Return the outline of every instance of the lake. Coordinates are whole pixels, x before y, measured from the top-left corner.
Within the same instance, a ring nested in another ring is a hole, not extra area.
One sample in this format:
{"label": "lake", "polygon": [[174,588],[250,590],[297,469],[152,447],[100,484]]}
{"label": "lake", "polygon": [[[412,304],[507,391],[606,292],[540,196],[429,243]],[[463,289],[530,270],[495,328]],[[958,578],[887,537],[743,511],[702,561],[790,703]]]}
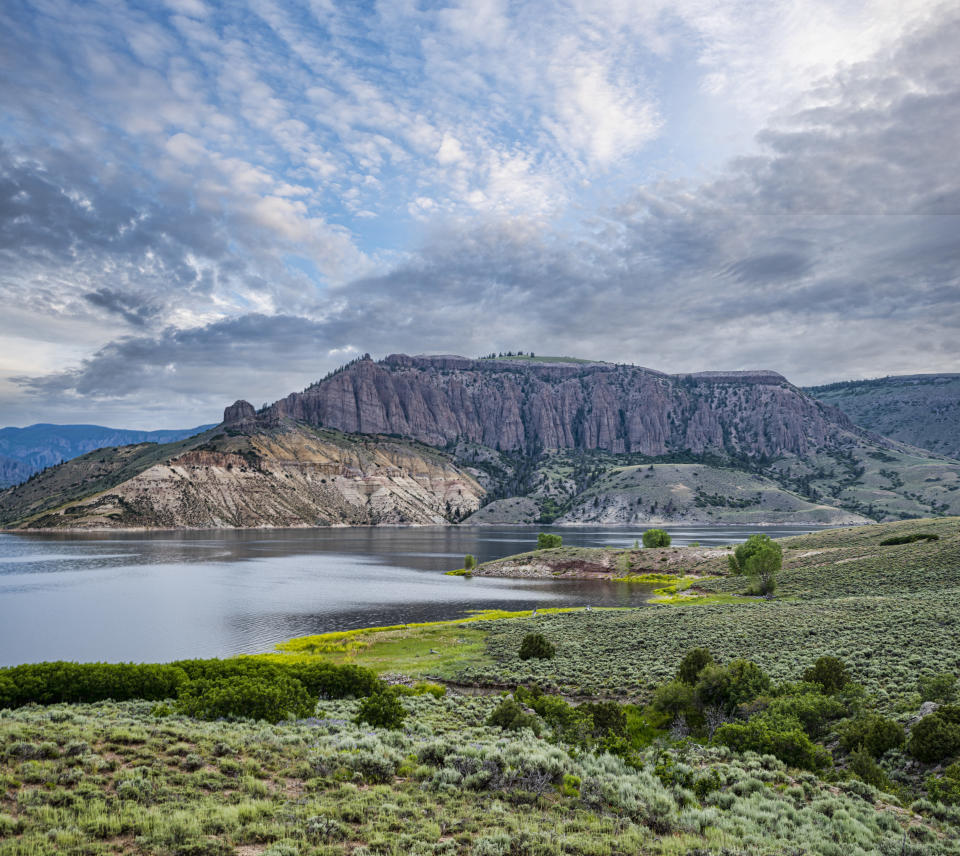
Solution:
{"label": "lake", "polygon": [[[455,618],[481,608],[526,609],[536,606],[627,606],[644,604],[650,589],[630,584],[590,581],[516,580],[446,577],[442,572],[462,566],[466,552],[483,562],[534,548],[538,531],[559,532],[567,545],[628,547],[642,535],[642,528],[490,527],[361,528],[64,534],[0,534],[0,665],[60,659],[83,661],[155,661],[261,652],[290,637],[359,627]],[[724,544],[744,541],[757,527],[668,527],[675,544]],[[763,528],[772,537],[806,533],[824,526]]]}

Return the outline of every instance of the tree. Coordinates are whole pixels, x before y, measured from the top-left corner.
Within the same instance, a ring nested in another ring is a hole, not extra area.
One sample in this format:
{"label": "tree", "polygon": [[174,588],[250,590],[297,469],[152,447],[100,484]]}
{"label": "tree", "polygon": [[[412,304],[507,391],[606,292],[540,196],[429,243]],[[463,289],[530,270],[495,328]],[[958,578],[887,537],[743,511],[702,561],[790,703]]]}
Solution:
{"label": "tree", "polygon": [[653,528],[645,531],[642,537],[643,546],[647,548],[669,547],[671,543],[671,537],[664,529]]}
{"label": "tree", "polygon": [[545,533],[538,533],[537,549],[547,549],[562,547],[562,536],[557,534]]}
{"label": "tree", "polygon": [[555,655],[555,646],[540,633],[528,633],[523,639],[520,647],[519,654],[520,659],[525,660],[534,658],[539,659],[552,659]]}
{"label": "tree", "polygon": [[466,554],[464,561],[464,566],[465,570],[470,571],[476,567],[477,563],[475,557],[471,554]]}
{"label": "tree", "polygon": [[950,721],[951,717],[941,715],[943,708],[925,717],[913,726],[907,749],[912,756],[925,763],[935,763],[953,756],[960,752],[960,725]]}
{"label": "tree", "polygon": [[922,701],[933,701],[939,703],[949,703],[955,701],[957,694],[957,677],[950,673],[941,673],[933,676],[921,676],[918,681],[918,687]]}
{"label": "tree", "polygon": [[526,713],[524,709],[515,699],[507,697],[503,699],[487,718],[486,724],[508,730],[518,731],[527,728],[533,730],[535,734],[539,734],[540,726],[538,718],[533,714]]}
{"label": "tree", "polygon": [[659,686],[654,692],[650,706],[655,710],[666,715],[668,720],[671,721],[680,715],[688,719],[697,712],[697,701],[692,687],[680,680],[674,680]]}
{"label": "tree", "polygon": [[902,746],[905,741],[905,733],[902,725],[895,721],[874,713],[872,713],[860,718],[852,720],[841,729],[840,746],[850,753],[862,748],[873,757],[880,757],[889,750]]}
{"label": "tree", "polygon": [[756,534],[749,537],[746,542],[737,546],[732,555],[728,557],[731,573],[736,574],[742,574],[747,573],[747,561],[764,546],[770,546],[779,551],[782,560],[782,548],[766,534]]}
{"label": "tree", "polygon": [[782,567],[782,548],[772,540],[769,544],[763,544],[751,555],[745,561],[745,571],[751,579],[751,583],[748,589],[748,594],[772,595],[776,587],[776,575]]}
{"label": "tree", "polygon": [[744,659],[735,659],[726,666],[708,665],[701,670],[695,691],[699,707],[717,706],[729,713],[734,712],[738,705],[746,703],[769,691],[770,685],[769,677],[754,662]]}

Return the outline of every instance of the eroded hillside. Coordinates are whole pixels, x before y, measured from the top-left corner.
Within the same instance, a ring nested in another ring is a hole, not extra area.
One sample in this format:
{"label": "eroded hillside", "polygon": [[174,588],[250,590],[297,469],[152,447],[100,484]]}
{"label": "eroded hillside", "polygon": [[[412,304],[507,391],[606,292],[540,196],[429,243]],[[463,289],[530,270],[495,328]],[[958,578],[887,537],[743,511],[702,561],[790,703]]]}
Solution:
{"label": "eroded hillside", "polygon": [[[154,447],[152,457],[131,477],[79,499],[15,518],[19,528],[171,527],[236,527],[399,524],[435,524],[459,520],[478,508],[484,491],[473,477],[457,468],[444,454],[414,444],[390,439],[356,439],[288,424],[265,433],[250,434],[226,430],[210,432],[205,441],[187,449],[173,449],[170,456],[163,456],[164,447]],[[62,481],[79,468],[68,462],[57,476]],[[6,515],[20,511],[5,497]],[[115,451],[120,456],[134,454],[123,449]]]}

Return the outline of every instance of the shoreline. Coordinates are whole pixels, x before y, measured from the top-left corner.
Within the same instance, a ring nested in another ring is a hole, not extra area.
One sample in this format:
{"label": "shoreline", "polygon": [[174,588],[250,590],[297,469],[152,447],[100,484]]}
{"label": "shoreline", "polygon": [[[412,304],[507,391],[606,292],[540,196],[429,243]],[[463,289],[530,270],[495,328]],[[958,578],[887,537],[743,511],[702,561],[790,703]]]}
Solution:
{"label": "shoreline", "polygon": [[635,530],[668,527],[706,529],[721,529],[735,527],[751,528],[804,527],[811,526],[820,529],[849,528],[882,524],[876,521],[833,524],[812,521],[729,523],[714,521],[702,523],[657,521],[632,523],[425,523],[346,524],[274,526],[270,525],[246,527],[234,526],[208,527],[112,527],[0,528],[0,534],[95,534],[112,533],[121,534],[144,533],[211,532],[263,532],[290,530],[301,531],[316,531],[350,529],[438,529],[533,528],[582,529],[589,528]]}

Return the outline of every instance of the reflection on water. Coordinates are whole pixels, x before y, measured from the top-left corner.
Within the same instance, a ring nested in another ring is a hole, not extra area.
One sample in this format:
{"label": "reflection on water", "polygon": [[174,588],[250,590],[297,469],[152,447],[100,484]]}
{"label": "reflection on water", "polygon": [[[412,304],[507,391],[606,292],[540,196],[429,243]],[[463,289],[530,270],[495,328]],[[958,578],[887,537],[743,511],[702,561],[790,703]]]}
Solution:
{"label": "reflection on water", "polygon": [[[650,591],[640,586],[593,581],[469,579],[446,577],[440,572],[461,566],[467,552],[482,562],[534,548],[538,531],[558,531],[569,545],[626,547],[642,536],[642,529],[586,527],[555,529],[551,527],[429,527],[421,528],[383,528],[23,535],[0,534],[0,665],[52,659],[160,661],[182,657],[217,656],[265,650],[293,636],[366,626],[455,618],[477,609],[575,605],[626,606],[643,604]],[[754,530],[749,527],[679,528],[670,529],[675,544],[722,544],[742,541]],[[816,527],[764,529],[774,537],[810,531]]]}

